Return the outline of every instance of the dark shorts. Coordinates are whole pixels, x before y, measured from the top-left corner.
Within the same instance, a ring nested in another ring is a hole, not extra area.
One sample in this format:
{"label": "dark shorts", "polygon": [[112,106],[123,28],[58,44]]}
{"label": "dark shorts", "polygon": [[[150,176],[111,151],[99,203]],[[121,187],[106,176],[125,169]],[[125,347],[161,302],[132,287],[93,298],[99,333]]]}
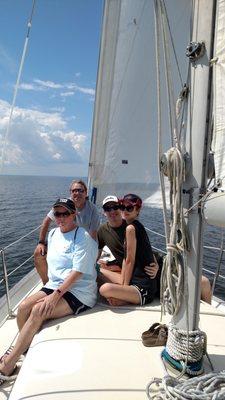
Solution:
{"label": "dark shorts", "polygon": [[[71,292],[67,291],[62,296],[66,301],[73,312],[73,314],[77,315],[82,312],[87,310],[91,308],[87,306],[80,302]],[[54,291],[55,290],[51,289],[43,287],[43,288],[39,290],[42,291],[48,295],[52,294]]]}
{"label": "dark shorts", "polygon": [[152,289],[147,289],[140,287],[142,286],[134,285],[130,285],[136,288],[138,292],[140,299],[140,304],[143,305],[147,304],[152,302],[154,298],[154,296],[152,292]]}

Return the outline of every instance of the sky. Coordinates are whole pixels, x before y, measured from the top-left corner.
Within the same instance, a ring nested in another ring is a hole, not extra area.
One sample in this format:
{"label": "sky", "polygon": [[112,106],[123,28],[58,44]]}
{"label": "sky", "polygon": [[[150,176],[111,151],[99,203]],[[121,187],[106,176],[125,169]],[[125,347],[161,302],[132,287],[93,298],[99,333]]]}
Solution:
{"label": "sky", "polygon": [[72,176],[87,176],[94,104],[103,8],[103,0],[36,0],[25,61],[22,73],[11,124],[7,135],[7,129],[12,101],[20,63],[27,31],[27,26],[31,12],[33,0],[0,0],[0,174],[25,175]]}

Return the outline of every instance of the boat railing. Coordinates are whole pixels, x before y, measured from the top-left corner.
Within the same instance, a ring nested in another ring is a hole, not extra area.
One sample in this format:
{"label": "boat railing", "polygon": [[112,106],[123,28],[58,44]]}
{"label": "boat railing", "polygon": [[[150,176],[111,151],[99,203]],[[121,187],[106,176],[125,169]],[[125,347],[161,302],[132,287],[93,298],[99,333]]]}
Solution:
{"label": "boat railing", "polygon": [[20,264],[9,272],[8,271],[6,263],[6,259],[5,254],[8,249],[17,244],[27,237],[28,237],[38,230],[40,229],[41,225],[39,225],[39,226],[30,231],[29,232],[13,242],[1,249],[0,248],[0,253],[2,262],[3,270],[3,276],[1,280],[0,278],[0,287],[3,283],[5,287],[5,293],[7,305],[8,313],[9,317],[13,315],[10,298],[9,277],[13,275],[33,258],[33,254]]}
{"label": "boat railing", "polygon": [[[205,245],[204,248],[210,250],[219,252],[219,255],[217,263],[216,270],[212,271],[204,267],[201,269],[213,277],[212,288],[212,295],[214,295],[215,288],[218,280],[219,279],[225,280],[225,276],[221,275],[220,272],[222,264],[223,254],[225,253],[225,249],[223,247],[223,239],[221,242],[221,246],[219,247],[213,246],[209,246]],[[149,232],[157,236],[159,236],[165,239],[165,235],[162,234],[158,232],[148,228],[145,225],[145,229]],[[166,250],[163,250],[152,245],[152,248],[157,251],[161,253],[166,254]]]}
{"label": "boat railing", "polygon": [[[0,253],[2,261],[3,271],[3,277],[0,281],[0,287],[3,283],[5,286],[5,292],[8,311],[8,315],[11,316],[13,315],[10,299],[9,277],[13,275],[33,258],[33,254],[20,264],[9,272],[8,272],[6,263],[5,252],[11,247],[17,244],[27,237],[31,235],[41,227],[40,225],[15,241],[4,247],[4,248],[0,249]],[[220,274],[221,264],[222,264],[223,254],[225,251],[223,248],[221,242],[221,247],[204,246],[204,248],[215,251],[219,251],[219,255],[217,265],[216,271],[211,271],[204,267],[202,270],[213,276],[212,293],[214,293],[217,282],[219,278],[225,280],[224,276]],[[158,232],[145,227],[146,230],[152,234],[165,238],[165,235]],[[166,250],[164,250],[153,245],[153,249],[163,254],[166,254]]]}

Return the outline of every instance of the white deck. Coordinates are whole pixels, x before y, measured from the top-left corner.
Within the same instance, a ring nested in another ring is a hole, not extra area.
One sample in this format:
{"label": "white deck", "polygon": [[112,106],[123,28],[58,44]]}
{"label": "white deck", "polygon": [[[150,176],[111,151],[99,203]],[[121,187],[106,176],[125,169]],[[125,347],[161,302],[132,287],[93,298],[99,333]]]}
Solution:
{"label": "white deck", "polygon": [[[160,320],[160,307],[156,304],[146,307],[137,307],[111,308],[103,304],[98,304],[95,308],[76,317],[68,317],[46,323],[41,331],[36,335],[28,352],[13,388],[13,384],[6,383],[1,387],[0,400],[9,398],[11,400],[33,399],[38,400],[64,399],[99,400],[146,399],[145,389],[147,384],[152,377],[161,377],[164,373],[160,359],[161,347],[147,348],[142,345],[141,338],[141,333],[148,328],[152,323]],[[200,329],[207,331],[208,343],[208,352],[216,370],[222,370],[225,365],[225,341],[224,337],[225,323],[225,315],[219,311],[205,304],[201,304]],[[1,328],[1,351],[5,350],[15,337],[17,331],[15,319],[7,321]],[[207,359],[205,365],[207,373],[209,369]]]}

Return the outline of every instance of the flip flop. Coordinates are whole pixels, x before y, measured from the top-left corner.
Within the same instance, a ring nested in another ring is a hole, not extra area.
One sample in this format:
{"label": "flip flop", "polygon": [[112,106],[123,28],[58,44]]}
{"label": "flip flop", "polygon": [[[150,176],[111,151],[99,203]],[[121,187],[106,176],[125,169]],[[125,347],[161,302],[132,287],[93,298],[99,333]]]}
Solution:
{"label": "flip flop", "polygon": [[12,372],[9,376],[6,375],[0,371],[0,387],[3,383],[8,382],[9,382],[16,379],[17,375],[16,373],[15,375],[16,369],[17,371],[17,367],[16,365]]}
{"label": "flip flop", "polygon": [[14,347],[15,346],[10,346],[0,358],[0,362],[3,362],[4,358],[9,355],[12,351]]}
{"label": "flip flop", "polygon": [[158,323],[154,323],[147,331],[143,332],[141,337],[143,345],[147,347],[164,346],[166,345],[168,334],[168,329],[166,325]]}

